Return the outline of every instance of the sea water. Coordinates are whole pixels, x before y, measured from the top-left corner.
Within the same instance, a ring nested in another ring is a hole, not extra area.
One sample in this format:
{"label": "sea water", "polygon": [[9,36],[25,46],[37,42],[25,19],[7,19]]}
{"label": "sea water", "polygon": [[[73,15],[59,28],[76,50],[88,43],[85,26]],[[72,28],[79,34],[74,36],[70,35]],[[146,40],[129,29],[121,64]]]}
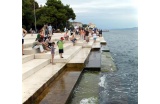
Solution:
{"label": "sea water", "polygon": [[103,32],[103,36],[107,42],[107,44],[110,48],[110,52],[113,58],[117,68],[117,71],[111,72],[102,72],[104,71],[97,72],[87,71],[82,75],[82,79],[74,91],[73,97],[71,100],[70,104],[138,104],[138,30],[134,29],[128,29],[124,30],[111,30],[108,32]]}

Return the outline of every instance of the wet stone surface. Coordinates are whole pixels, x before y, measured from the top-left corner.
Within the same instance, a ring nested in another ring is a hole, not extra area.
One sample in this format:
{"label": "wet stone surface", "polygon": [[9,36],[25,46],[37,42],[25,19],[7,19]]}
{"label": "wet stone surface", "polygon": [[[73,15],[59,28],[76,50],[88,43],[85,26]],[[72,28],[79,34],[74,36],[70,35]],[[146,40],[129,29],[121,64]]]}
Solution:
{"label": "wet stone surface", "polygon": [[112,72],[117,70],[116,66],[115,65],[114,61],[110,53],[111,52],[103,52],[102,50],[101,57],[101,71]]}
{"label": "wet stone surface", "polygon": [[76,71],[72,70],[67,70],[63,72],[52,82],[48,88],[43,91],[43,92],[39,97],[35,103],[40,104],[65,104],[65,103],[67,100],[73,88],[79,77],[81,71],[80,71],[76,69],[74,70]]}
{"label": "wet stone surface", "polygon": [[91,51],[90,55],[86,62],[86,67],[84,68],[92,69],[99,68],[100,70],[101,64],[101,54],[100,50],[93,50],[95,51]]}

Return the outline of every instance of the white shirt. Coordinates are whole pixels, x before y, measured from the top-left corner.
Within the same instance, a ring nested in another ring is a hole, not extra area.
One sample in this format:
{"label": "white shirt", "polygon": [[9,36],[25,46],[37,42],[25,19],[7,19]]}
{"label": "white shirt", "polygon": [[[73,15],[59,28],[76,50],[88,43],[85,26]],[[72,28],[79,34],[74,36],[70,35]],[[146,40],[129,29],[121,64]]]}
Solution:
{"label": "white shirt", "polygon": [[93,37],[94,38],[98,37],[97,36],[94,32]]}
{"label": "white shirt", "polygon": [[48,26],[48,30],[51,31],[52,30],[52,26]]}

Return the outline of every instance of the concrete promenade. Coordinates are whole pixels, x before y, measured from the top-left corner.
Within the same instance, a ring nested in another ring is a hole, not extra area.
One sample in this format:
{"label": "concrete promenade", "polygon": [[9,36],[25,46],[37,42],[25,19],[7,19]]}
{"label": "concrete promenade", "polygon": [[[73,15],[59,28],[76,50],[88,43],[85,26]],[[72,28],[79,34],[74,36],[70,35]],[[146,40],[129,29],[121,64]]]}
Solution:
{"label": "concrete promenade", "polygon": [[[51,62],[51,52],[49,51],[46,53],[39,53],[39,51],[34,49],[32,49],[32,45],[36,38],[37,34],[33,34],[33,36],[30,35],[32,34],[27,34],[25,38],[24,36],[24,54],[26,54],[22,56],[22,103],[30,102],[31,101],[39,95],[53,80],[61,74],[66,67],[75,67],[75,65],[80,64],[84,64],[85,61],[90,53],[91,49],[97,48],[101,48],[101,44],[103,43],[105,44],[106,42],[103,37],[98,37],[96,43],[93,42],[93,37],[90,37],[90,40],[88,44],[85,40],[80,40],[80,35],[76,36],[77,40],[78,40],[74,47],[71,41],[65,41],[64,39],[64,50],[63,57],[65,58],[60,58],[59,56],[58,49],[57,45],[55,45],[56,50],[55,52],[54,63],[56,64],[52,65]],[[54,35],[52,35],[52,42],[53,40],[56,44],[60,38],[64,36],[64,33],[54,33]],[[83,69],[83,66],[79,66],[82,67]],[[68,66],[66,65],[69,64]]]}

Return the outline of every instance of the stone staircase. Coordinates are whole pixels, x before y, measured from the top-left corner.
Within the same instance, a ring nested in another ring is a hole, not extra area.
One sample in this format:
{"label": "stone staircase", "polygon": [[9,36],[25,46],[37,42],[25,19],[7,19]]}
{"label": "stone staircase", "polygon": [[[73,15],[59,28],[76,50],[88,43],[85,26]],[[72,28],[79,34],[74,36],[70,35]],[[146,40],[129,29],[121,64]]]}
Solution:
{"label": "stone staircase", "polygon": [[[70,66],[74,63],[79,63],[84,64],[84,62],[88,56],[90,52],[91,48],[97,48],[99,42],[95,43],[94,43],[92,38],[89,43],[82,41],[78,39],[78,40],[75,46],[74,47],[71,41],[65,42],[64,46],[64,50],[63,57],[65,58],[60,58],[57,45],[55,47],[56,49],[54,59],[54,65],[51,64],[51,54],[50,52],[44,53],[39,53],[39,51],[34,49],[32,49],[32,44],[34,41],[36,37],[36,33],[35,35],[34,33],[32,37],[30,34],[25,37],[24,48],[24,54],[26,54],[22,56],[22,103],[27,104],[29,103],[30,104],[54,79],[66,68],[64,67]],[[52,36],[53,41],[55,41],[55,42],[64,34],[58,33]],[[71,65],[67,65],[68,62]],[[100,42],[100,37],[99,40]]]}

